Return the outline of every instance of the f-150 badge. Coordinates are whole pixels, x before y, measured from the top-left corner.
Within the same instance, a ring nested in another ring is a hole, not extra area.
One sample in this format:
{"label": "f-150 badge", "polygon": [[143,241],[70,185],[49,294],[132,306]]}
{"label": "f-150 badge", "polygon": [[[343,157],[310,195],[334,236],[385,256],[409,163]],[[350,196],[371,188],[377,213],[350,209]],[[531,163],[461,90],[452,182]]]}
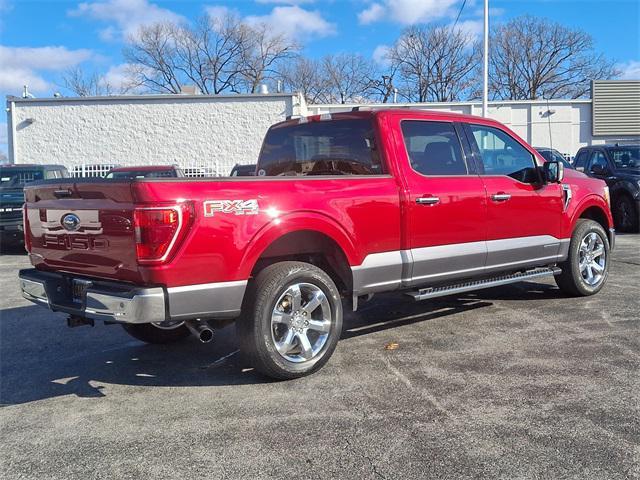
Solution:
{"label": "f-150 badge", "polygon": [[205,217],[211,217],[215,215],[215,213],[220,213],[240,215],[255,215],[259,213],[259,208],[257,199],[252,199],[248,200],[212,200],[204,202],[204,213]]}

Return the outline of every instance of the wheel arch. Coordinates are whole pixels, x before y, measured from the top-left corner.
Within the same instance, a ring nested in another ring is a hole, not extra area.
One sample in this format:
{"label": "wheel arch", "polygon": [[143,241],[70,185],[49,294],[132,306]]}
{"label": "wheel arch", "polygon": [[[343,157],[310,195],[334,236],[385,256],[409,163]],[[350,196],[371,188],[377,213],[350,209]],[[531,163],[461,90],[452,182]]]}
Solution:
{"label": "wheel arch", "polygon": [[360,263],[359,256],[352,238],[334,221],[320,214],[305,213],[304,216],[294,215],[282,217],[273,221],[259,232],[250,243],[251,247],[245,253],[242,263],[245,271],[241,273],[246,278],[252,277],[267,266],[280,261],[292,260],[313,263],[326,271],[342,292],[352,292],[353,284],[351,265]]}
{"label": "wheel arch", "polygon": [[595,196],[587,197],[587,200],[577,207],[572,217],[571,224],[571,233],[574,230],[579,219],[590,219],[600,224],[607,234],[610,243],[612,243],[612,236],[614,233],[610,230],[614,227],[610,209],[606,202],[601,197]]}

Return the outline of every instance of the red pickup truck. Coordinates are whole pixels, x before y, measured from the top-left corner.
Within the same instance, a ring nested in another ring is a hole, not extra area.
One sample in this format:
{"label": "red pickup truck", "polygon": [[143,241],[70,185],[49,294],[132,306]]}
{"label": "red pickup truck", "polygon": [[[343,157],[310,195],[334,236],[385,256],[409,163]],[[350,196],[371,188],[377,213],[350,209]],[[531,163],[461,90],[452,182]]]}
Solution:
{"label": "red pickup truck", "polygon": [[275,378],[294,378],[313,372],[328,361],[342,332],[343,303],[353,309],[376,292],[400,290],[415,301],[552,275],[562,291],[570,295],[591,295],[603,288],[615,239],[606,183],[544,159],[513,132],[494,120],[453,114],[393,109],[324,115],[288,120],[271,127],[265,136],[254,177],[209,179],[171,178],[56,180],[27,186],[25,210],[26,245],[34,268],[19,272],[23,297],[54,310],[68,313],[70,327],[97,321],[122,324],[133,337],[152,343],[176,341],[194,332],[203,342],[212,339],[214,329],[235,319],[241,350],[256,369]]}

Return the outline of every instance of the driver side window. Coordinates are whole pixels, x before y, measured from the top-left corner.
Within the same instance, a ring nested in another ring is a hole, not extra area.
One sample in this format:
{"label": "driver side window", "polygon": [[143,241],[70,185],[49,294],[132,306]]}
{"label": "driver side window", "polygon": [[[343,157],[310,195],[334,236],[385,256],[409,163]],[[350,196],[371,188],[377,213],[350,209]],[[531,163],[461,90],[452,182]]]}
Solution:
{"label": "driver side window", "polygon": [[532,183],[539,180],[533,155],[518,142],[501,130],[492,127],[470,124],[469,128],[472,134],[481,158],[484,175],[506,175],[524,183]]}
{"label": "driver side window", "polygon": [[589,167],[589,172],[593,167],[595,165],[600,166],[602,170],[606,170],[607,168],[607,162],[606,158],[602,152],[598,151],[597,151],[592,154],[592,155]]}

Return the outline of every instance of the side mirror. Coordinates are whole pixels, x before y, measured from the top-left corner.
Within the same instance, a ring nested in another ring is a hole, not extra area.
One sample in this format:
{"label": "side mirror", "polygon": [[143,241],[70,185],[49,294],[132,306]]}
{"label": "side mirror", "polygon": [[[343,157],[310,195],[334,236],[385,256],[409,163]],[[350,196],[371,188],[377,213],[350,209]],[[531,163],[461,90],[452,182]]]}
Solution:
{"label": "side mirror", "polygon": [[599,164],[595,164],[591,166],[590,171],[592,174],[597,175],[603,176],[607,174],[606,169],[605,167]]}
{"label": "side mirror", "polygon": [[544,167],[543,168],[545,181],[548,183],[559,183],[563,181],[564,177],[564,163],[557,161],[549,161],[544,163]]}

